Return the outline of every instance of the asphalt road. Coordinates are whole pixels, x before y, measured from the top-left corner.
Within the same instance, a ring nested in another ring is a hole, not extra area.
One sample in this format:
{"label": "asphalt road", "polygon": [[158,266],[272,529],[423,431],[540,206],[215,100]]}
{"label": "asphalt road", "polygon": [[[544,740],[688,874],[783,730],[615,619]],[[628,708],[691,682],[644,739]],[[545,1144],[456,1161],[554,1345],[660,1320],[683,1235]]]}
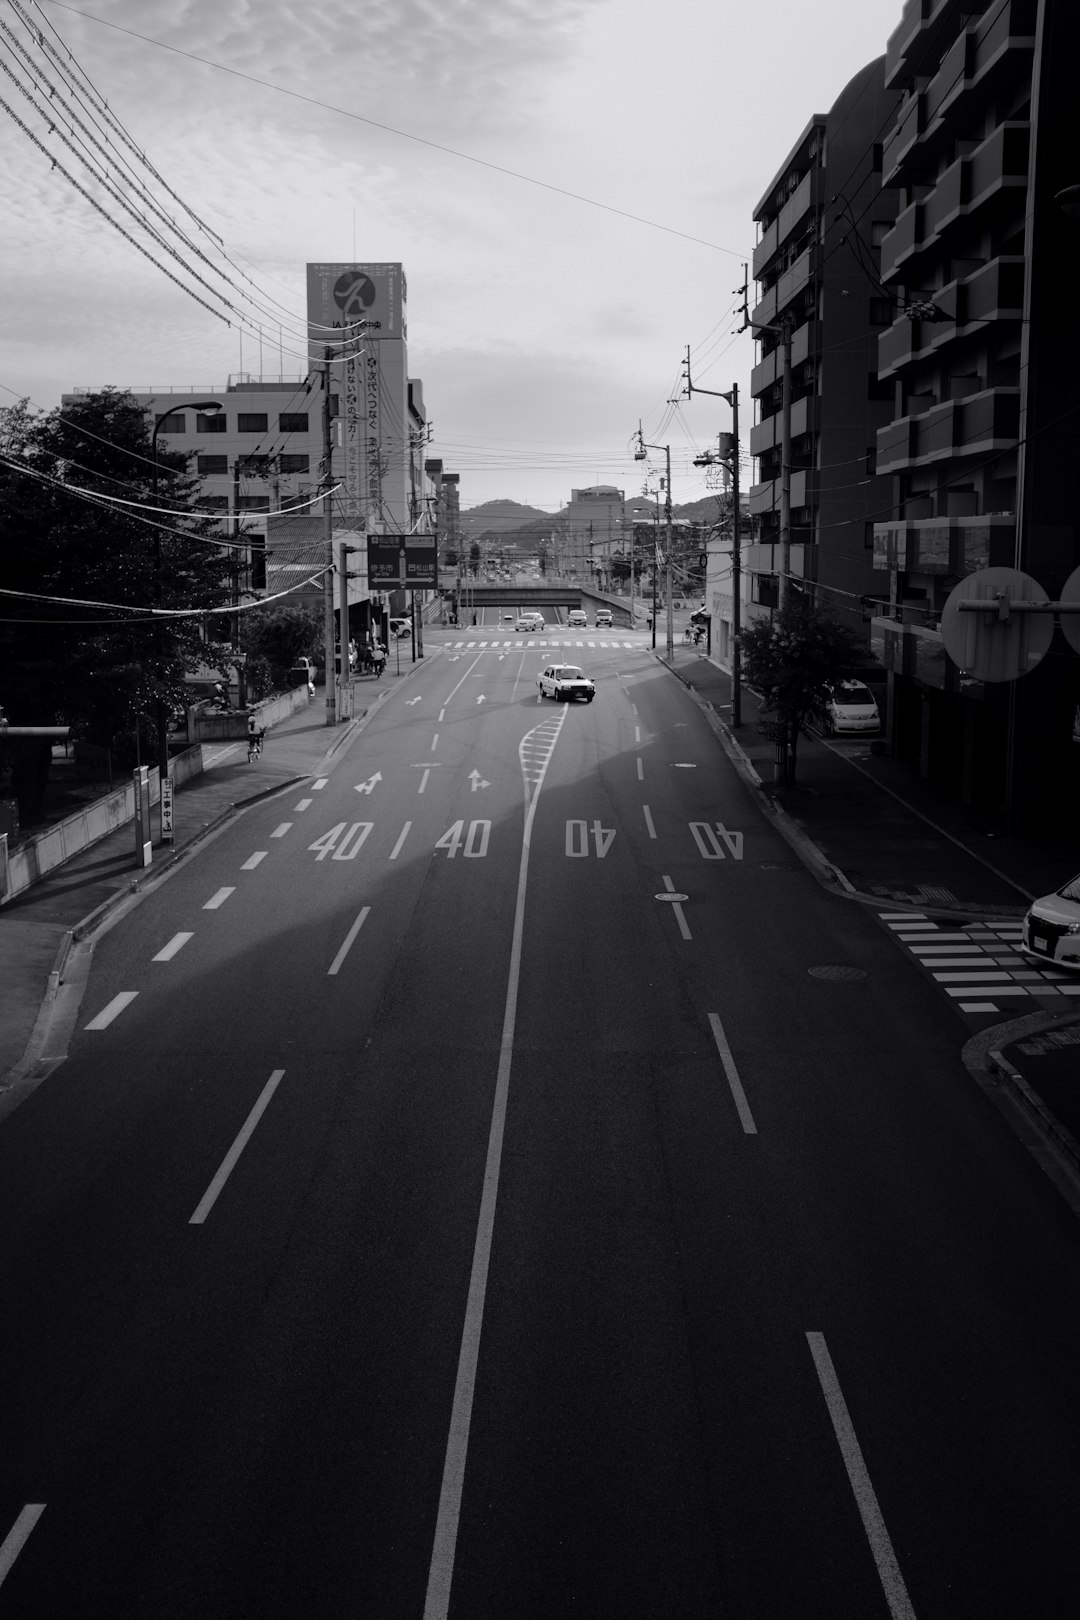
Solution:
{"label": "asphalt road", "polygon": [[758,812],[689,695],[628,637],[564,652],[597,680],[596,702],[569,708],[538,699],[534,678],[551,653],[523,635],[484,648],[426,631],[433,657],[387,698],[323,777],[245,812],[96,940],[68,1059],[0,1130],[0,1374],[5,1392],[0,1467],[0,1615],[468,1617],[1058,1616],[1076,1609],[1078,1244],[1070,1215],[959,1063],[963,1024],[874,913],[825,893]]}

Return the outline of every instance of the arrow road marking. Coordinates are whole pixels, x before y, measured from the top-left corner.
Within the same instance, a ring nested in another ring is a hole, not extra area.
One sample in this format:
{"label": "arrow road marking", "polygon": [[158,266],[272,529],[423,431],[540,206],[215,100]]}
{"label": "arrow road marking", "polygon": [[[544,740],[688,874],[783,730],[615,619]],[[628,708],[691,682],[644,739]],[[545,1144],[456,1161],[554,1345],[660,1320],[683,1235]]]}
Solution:
{"label": "arrow road marking", "polygon": [[364,782],[354,786],[354,791],[363,794],[370,795],[373,791],[374,787],[383,779],[381,772],[377,771],[371,778]]}
{"label": "arrow road marking", "polygon": [[476,700],[477,705],[484,703],[486,699],[484,695],[479,695]]}
{"label": "arrow road marking", "polygon": [[410,700],[406,700],[406,706],[413,706],[422,701],[421,695]]}
{"label": "arrow road marking", "polygon": [[478,770],[475,769],[469,773],[469,779],[471,783],[471,790],[474,792],[481,788],[487,788],[491,786],[490,782],[482,778]]}

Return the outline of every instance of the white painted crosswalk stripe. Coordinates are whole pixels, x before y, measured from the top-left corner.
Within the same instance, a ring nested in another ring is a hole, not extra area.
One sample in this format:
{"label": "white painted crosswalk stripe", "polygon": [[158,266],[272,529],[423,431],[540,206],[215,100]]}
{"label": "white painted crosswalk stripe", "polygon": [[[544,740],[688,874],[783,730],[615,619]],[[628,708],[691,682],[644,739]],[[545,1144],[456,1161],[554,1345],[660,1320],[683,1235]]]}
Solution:
{"label": "white painted crosswalk stripe", "polygon": [[988,919],[961,926],[951,923],[936,924],[927,913],[879,912],[880,919],[950,997],[956,998],[964,1012],[995,1013],[1004,1010],[1002,1002],[1014,1010],[1016,998],[1037,996],[1044,1002],[1046,997],[1080,995],[1080,980],[1053,966],[1035,964],[1015,948],[1021,938],[1020,923],[1012,919]]}

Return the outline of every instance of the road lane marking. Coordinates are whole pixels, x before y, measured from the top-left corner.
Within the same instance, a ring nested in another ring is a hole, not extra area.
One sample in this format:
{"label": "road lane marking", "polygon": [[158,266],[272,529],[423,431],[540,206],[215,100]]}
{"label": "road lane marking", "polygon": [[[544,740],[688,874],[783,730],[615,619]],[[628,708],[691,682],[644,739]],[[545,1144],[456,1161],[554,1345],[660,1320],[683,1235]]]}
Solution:
{"label": "road lane marking", "polygon": [[193,932],[179,932],[151,959],[156,962],[163,962],[171,960],[193,936]]}
{"label": "road lane marking", "polygon": [[641,757],[638,757],[636,762],[637,766],[637,775],[639,780],[644,780],[644,776],[643,761]]}
{"label": "road lane marking", "polygon": [[[687,941],[691,940],[692,936],[686,921],[680,901],[671,902],[672,909],[676,916],[682,936]],[[668,893],[673,894],[677,892],[670,876],[664,876],[662,880]]]}
{"label": "road lane marking", "polygon": [[[564,705],[557,720],[545,722],[526,735],[518,749],[527,805],[522,841],[503,1026],[481,1200],[456,1377],[424,1609],[423,1620],[445,1620],[448,1615],[488,1273],[494,1225],[512,1058],[523,941],[524,917],[532,830],[539,793],[568,709]],[[533,740],[537,731],[548,744],[542,758]]]}
{"label": "road lane marking", "polygon": [[266,856],[268,852],[264,851],[257,851],[242,865],[241,870],[254,870]]}
{"label": "road lane marking", "polygon": [[229,1176],[285,1073],[285,1069],[276,1069],[272,1074],[210,1184],[187,1224],[203,1224],[217,1199]]}
{"label": "road lane marking", "polygon": [[324,788],[329,778],[316,778],[312,783],[312,790],[320,790]]}
{"label": "road lane marking", "polygon": [[421,795],[425,790],[430,774],[430,768],[424,768],[418,791]]}
{"label": "road lane marking", "polygon": [[443,722],[445,715],[445,707],[439,710],[438,718],[438,722],[441,723]]}
{"label": "road lane marking", "polygon": [[115,996],[95,1018],[84,1027],[88,1031],[99,1031],[104,1029],[132,1002],[136,999],[138,992],[121,992]]}
{"label": "road lane marking", "polygon": [[641,738],[641,732],[640,725],[635,725],[635,744],[640,746]]}
{"label": "road lane marking", "polygon": [[228,897],[235,892],[235,887],[224,887],[219,889],[203,907],[202,909],[213,910],[220,908]]}
{"label": "road lane marking", "polygon": [[646,804],[643,808],[643,813],[649,837],[655,840],[657,836],[649,807]]}
{"label": "road lane marking", "polygon": [[823,1334],[807,1331],[806,1336],[832,1424],[889,1609],[894,1620],[915,1620],[915,1614],[884,1521]]}
{"label": "road lane marking", "polygon": [[294,807],[296,812],[301,812],[310,807],[313,802],[312,798],[303,798]]}
{"label": "road lane marking", "polygon": [[371,908],[365,905],[361,910],[349,931],[342,945],[328,970],[328,976],[334,976],[338,973]]}
{"label": "road lane marking", "polygon": [[440,734],[437,731],[433,736],[431,747],[432,753],[437,748]]}
{"label": "road lane marking", "polygon": [[290,822],[283,822],[272,832],[271,837],[276,838],[284,837],[291,828],[293,824]]}
{"label": "road lane marking", "polygon": [[718,1014],[712,1012],[708,1015],[714,1038],[743,1129],[746,1134],[757,1134],[757,1129],[727,1040]]}
{"label": "road lane marking", "polygon": [[412,820],[406,821],[391,853],[389,859],[393,860],[397,858],[405,842],[412,825]]}
{"label": "road lane marking", "polygon": [[2,1584],[45,1508],[46,1503],[32,1503],[24,1506],[0,1547],[0,1584]]}

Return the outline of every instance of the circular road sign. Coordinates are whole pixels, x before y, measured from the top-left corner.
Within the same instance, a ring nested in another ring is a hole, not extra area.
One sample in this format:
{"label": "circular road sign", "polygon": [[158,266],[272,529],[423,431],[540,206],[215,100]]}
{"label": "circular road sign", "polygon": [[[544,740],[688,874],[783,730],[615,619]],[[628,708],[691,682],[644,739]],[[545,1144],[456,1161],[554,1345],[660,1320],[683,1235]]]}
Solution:
{"label": "circular road sign", "polygon": [[[1014,680],[1033,669],[1046,654],[1053,636],[1054,619],[1051,613],[1034,613],[1017,610],[1017,603],[1047,604],[1047,594],[1037,581],[1021,571],[1009,568],[989,568],[970,574],[952,590],[942,611],[941,632],[946,652],[963,674],[986,683]],[[976,611],[961,611],[960,602],[985,601],[987,608]]]}
{"label": "circular road sign", "polygon": [[1069,576],[1060,592],[1060,602],[1076,604],[1078,611],[1072,613],[1062,612],[1059,617],[1060,628],[1074,651],[1080,652],[1080,567]]}

